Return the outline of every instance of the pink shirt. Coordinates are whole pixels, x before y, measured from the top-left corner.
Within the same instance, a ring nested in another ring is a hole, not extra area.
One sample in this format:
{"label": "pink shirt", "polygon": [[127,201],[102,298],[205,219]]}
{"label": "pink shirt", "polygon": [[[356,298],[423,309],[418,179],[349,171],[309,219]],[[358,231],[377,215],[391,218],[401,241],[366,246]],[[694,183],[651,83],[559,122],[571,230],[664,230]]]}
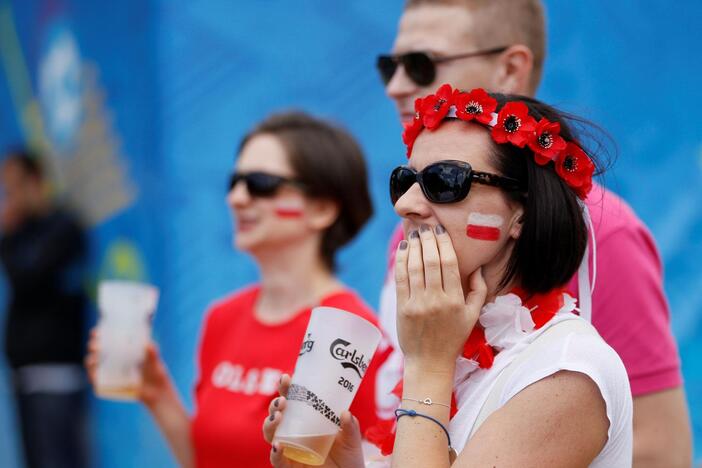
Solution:
{"label": "pink shirt", "polygon": [[[669,308],[664,294],[661,261],[652,235],[627,204],[620,197],[595,184],[586,202],[594,224],[597,252],[597,277],[592,306],[592,323],[606,342],[619,354],[627,370],[633,396],[643,395],[680,386],[682,381],[677,347],[671,332]],[[395,314],[395,305],[388,287],[394,289],[394,275],[387,274],[380,309],[380,320],[386,330],[394,330]],[[391,260],[399,242],[403,237],[400,225],[391,238],[390,253]],[[380,369],[379,378],[383,380],[383,373],[388,383],[402,372],[397,369]],[[577,297],[577,275],[569,282],[569,290]],[[388,268],[390,273],[393,265],[392,259]]]}

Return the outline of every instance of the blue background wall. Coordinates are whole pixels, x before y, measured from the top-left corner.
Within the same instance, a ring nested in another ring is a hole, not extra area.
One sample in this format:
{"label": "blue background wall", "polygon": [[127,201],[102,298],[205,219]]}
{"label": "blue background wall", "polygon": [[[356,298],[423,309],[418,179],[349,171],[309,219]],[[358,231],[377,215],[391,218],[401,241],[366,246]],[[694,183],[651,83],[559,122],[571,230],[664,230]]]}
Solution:
{"label": "blue background wall", "polygon": [[[124,0],[109,6],[88,0],[0,1],[0,148],[30,139],[51,148],[64,181],[59,188],[88,212],[92,225],[91,277],[126,277],[151,281],[162,288],[162,299],[155,322],[155,335],[180,390],[191,407],[195,352],[203,312],[212,300],[255,279],[256,270],[248,258],[231,250],[231,220],[224,204],[224,185],[240,135],[256,121],[279,108],[300,107],[342,123],[360,139],[368,155],[377,214],[362,235],[341,256],[341,276],[375,306],[382,278],[386,241],[396,221],[386,196],[387,173],[404,158],[398,122],[373,68],[375,54],[390,49],[402,1],[261,2]],[[702,106],[699,82],[702,64],[694,47],[698,40],[702,3],[691,0],[667,4],[629,0],[618,1],[564,2],[546,1],[549,20],[548,56],[539,97],[596,121],[610,132],[619,145],[619,158],[604,183],[629,201],[653,231],[664,259],[673,330],[679,343],[696,438],[697,458],[702,457],[702,274],[698,264],[702,254],[702,139],[697,112]],[[139,406],[95,401],[93,424],[96,465],[106,467],[171,466],[173,460],[149,416]],[[82,114],[67,123],[49,112],[52,94],[41,91],[42,66],[62,32],[75,37],[81,78],[75,87],[67,83],[58,93],[83,104]],[[0,380],[0,433],[12,436],[0,438],[0,466],[16,467],[17,447],[5,373]],[[92,189],[71,182],[81,173],[91,178],[112,177],[111,182]]]}

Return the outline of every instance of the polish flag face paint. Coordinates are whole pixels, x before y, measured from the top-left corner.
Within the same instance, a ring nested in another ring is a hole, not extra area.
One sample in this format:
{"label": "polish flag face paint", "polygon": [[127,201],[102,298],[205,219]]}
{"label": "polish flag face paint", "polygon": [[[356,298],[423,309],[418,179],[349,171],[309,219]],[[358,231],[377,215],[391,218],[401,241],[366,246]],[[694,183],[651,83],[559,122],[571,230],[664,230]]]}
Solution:
{"label": "polish flag face paint", "polygon": [[488,241],[495,241],[499,240],[501,233],[500,227],[502,226],[504,222],[502,217],[498,215],[487,215],[479,213],[469,213],[466,231],[467,236],[474,239]]}
{"label": "polish flag face paint", "polygon": [[277,202],[274,209],[277,216],[281,218],[300,218],[303,214],[304,208],[302,200],[290,199],[285,199]]}

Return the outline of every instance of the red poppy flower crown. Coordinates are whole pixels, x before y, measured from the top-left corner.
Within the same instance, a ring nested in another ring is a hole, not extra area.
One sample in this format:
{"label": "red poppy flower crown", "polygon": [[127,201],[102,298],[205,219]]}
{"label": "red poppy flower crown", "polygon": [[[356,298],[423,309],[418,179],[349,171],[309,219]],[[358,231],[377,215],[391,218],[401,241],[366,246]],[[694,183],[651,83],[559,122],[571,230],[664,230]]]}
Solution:
{"label": "red poppy flower crown", "polygon": [[445,118],[455,118],[468,122],[479,123],[491,129],[491,136],[494,142],[501,144],[509,143],[521,148],[527,146],[533,151],[535,162],[540,165],[546,165],[553,160],[556,173],[581,199],[585,199],[592,187],[592,178],[595,166],[590,158],[577,143],[565,140],[560,135],[560,123],[541,118],[538,122],[530,114],[526,104],[519,101],[509,101],[496,113],[498,102],[480,87],[467,92],[455,90],[448,84],[443,84],[436,93],[415,100],[415,116],[411,123],[406,124],[402,137],[407,147],[407,157],[410,157],[415,139],[424,128],[435,130]]}

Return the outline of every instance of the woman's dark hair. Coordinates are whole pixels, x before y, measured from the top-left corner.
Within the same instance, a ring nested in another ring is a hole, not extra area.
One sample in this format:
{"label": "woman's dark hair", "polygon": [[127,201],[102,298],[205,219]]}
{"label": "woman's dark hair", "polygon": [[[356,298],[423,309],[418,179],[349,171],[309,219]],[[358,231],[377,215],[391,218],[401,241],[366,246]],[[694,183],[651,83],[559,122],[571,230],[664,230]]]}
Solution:
{"label": "woman's dark hair", "polygon": [[329,122],[298,111],[273,114],[261,122],[242,139],[238,152],[239,154],[247,142],[257,135],[268,134],[276,137],[284,147],[296,178],[306,187],[306,194],[311,197],[335,200],[339,206],[339,215],[333,224],[323,233],[320,252],[325,264],[332,272],[335,268],[335,254],[338,249],[350,241],[358,233],[373,214],[373,209],[368,187],[366,166],[362,150],[354,138],[345,130]]}
{"label": "woman's dark hair", "polygon": [[[495,144],[492,159],[501,174],[521,181],[527,189],[526,193],[512,192],[508,196],[524,205],[521,234],[516,242],[500,286],[505,287],[514,279],[518,279],[523,289],[532,294],[543,293],[566,284],[576,272],[584,254],[588,239],[588,230],[577,195],[557,174],[552,162],[544,166],[537,164],[529,147],[519,148],[510,144]],[[498,102],[498,111],[507,101],[522,101],[529,109],[529,114],[538,121],[543,117],[560,124],[560,135],[567,141],[575,142],[591,157],[598,175],[603,169],[594,154],[585,147],[578,137],[576,125],[588,124],[583,120],[565,113],[529,97],[491,93]]]}

